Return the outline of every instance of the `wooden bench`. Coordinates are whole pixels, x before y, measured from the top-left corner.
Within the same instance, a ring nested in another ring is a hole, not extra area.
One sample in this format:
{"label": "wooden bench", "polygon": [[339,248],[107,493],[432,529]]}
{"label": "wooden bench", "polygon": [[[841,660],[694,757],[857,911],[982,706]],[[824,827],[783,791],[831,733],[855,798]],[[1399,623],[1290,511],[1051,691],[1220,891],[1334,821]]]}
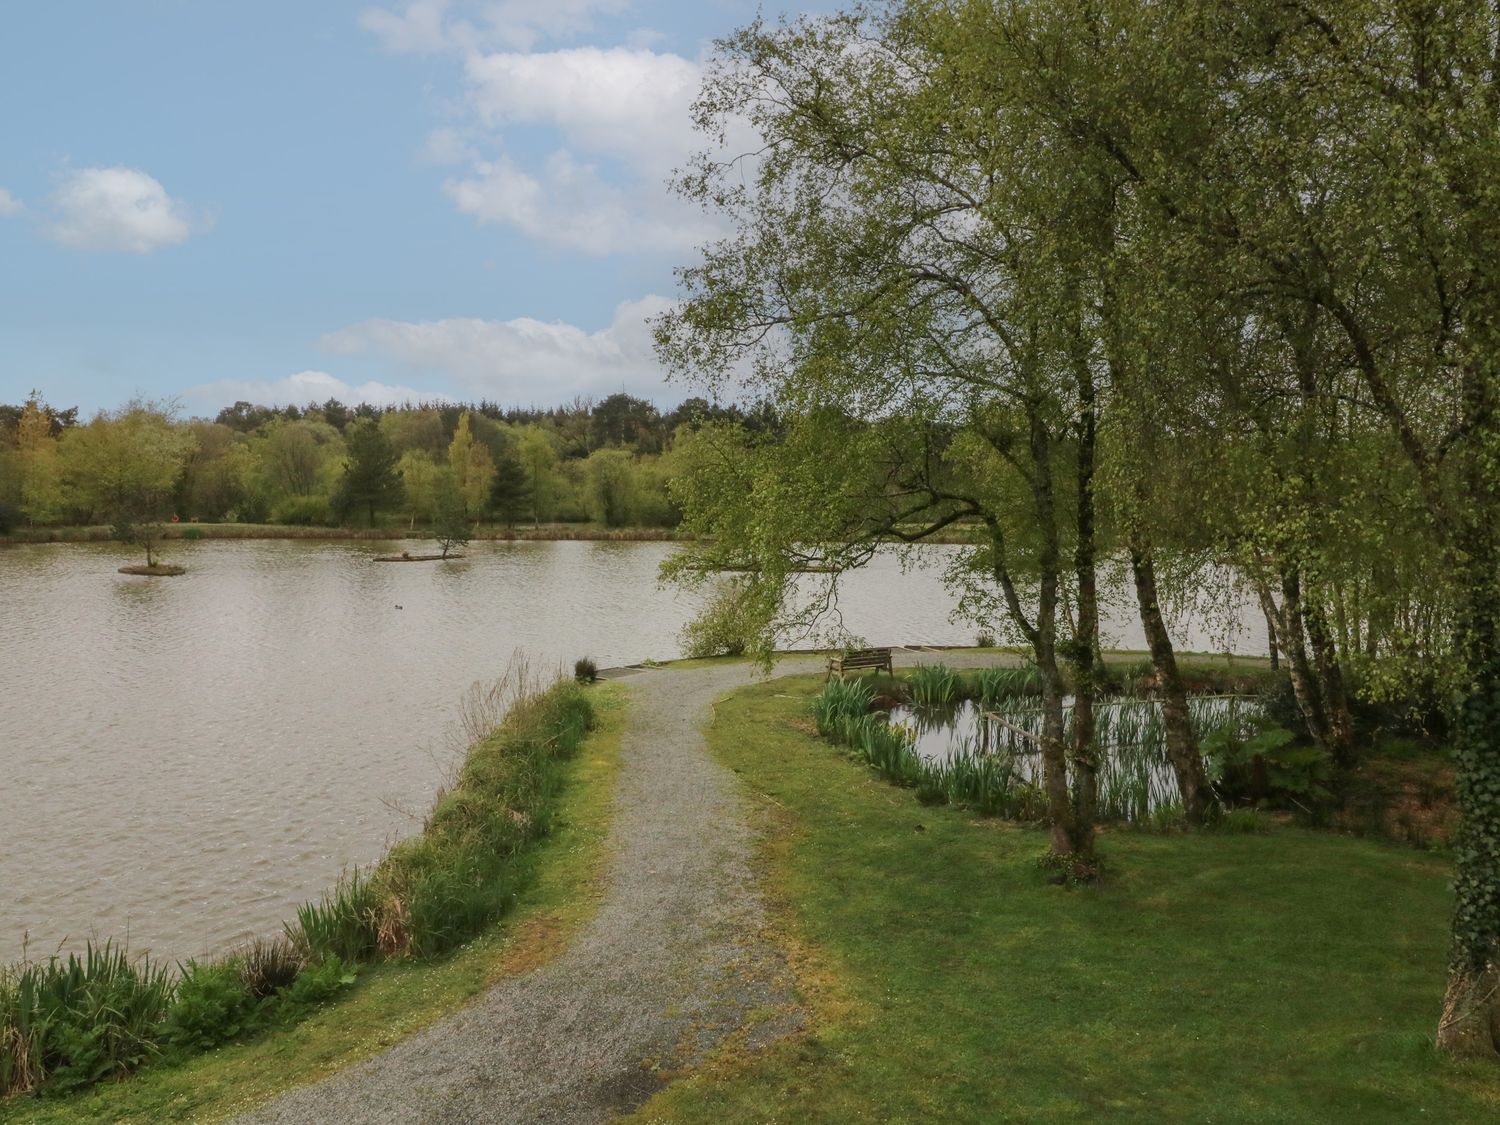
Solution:
{"label": "wooden bench", "polygon": [[828,672],[825,680],[830,679],[836,672],[842,679],[846,671],[866,669],[883,669],[889,673],[893,673],[891,647],[851,650],[828,656]]}

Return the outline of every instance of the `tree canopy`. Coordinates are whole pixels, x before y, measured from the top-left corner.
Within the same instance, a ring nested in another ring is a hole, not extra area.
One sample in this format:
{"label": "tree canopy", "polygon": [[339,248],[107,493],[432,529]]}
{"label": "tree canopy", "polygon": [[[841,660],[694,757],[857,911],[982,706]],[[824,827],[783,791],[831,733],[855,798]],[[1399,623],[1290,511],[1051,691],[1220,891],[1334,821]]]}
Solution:
{"label": "tree canopy", "polygon": [[[1161,696],[1172,765],[1192,821],[1204,813],[1203,773],[1161,600],[1227,571],[1254,592],[1273,631],[1309,732],[1333,763],[1356,762],[1350,696],[1392,697],[1420,682],[1430,698],[1452,697],[1463,818],[1450,985],[1439,1039],[1458,1052],[1500,1053],[1500,597],[1496,241],[1500,236],[1500,15],[1480,2],[1138,3],[1133,0],[912,0],[830,16],[751,25],[723,41],[696,108],[712,149],[678,178],[679,191],[726,220],[730,233],[680,272],[687,299],[657,323],[659,353],[677,374],[709,388],[745,386],[783,417],[783,440],[707,425],[687,448],[677,493],[689,526],[712,540],[669,568],[687,582],[740,574],[757,652],[816,617],[838,575],[887,545],[915,542],[963,520],[984,530],[949,576],[977,623],[997,622],[1030,648],[1044,685],[1046,786],[1054,856],[1091,862],[1100,568],[1123,565],[1130,573]],[[748,127],[759,138],[752,155],[722,160],[717,142]]]}

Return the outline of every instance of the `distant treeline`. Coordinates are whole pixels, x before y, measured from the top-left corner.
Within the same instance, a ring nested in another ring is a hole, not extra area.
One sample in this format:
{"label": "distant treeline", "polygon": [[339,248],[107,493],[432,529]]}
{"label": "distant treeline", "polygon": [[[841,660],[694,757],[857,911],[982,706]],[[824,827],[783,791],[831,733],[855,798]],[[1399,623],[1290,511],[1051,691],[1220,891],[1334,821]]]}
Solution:
{"label": "distant treeline", "polygon": [[439,402],[383,407],[338,402],[272,407],[239,401],[210,418],[180,418],[171,405],[137,400],[81,422],[77,408],[57,409],[35,391],[24,404],[0,406],[0,533],[17,528],[106,523],[126,526],[165,520],[327,526],[381,521],[415,528],[459,511],[470,521],[490,520],[510,526],[546,522],[596,522],[609,527],[673,527],[682,518],[668,491],[682,441],[705,422],[732,422],[756,433],[779,433],[780,420],[769,406],[723,406],[695,397],[668,411],[624,393],[547,409]]}

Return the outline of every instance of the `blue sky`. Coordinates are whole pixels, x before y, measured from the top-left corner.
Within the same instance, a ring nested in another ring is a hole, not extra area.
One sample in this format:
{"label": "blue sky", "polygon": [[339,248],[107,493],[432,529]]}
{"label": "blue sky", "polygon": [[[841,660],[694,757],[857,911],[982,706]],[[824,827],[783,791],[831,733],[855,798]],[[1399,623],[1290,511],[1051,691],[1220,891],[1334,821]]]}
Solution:
{"label": "blue sky", "polygon": [[663,181],[697,143],[686,114],[713,39],[755,17],[754,0],[653,3],[618,0],[263,0],[251,5],[179,0],[60,0],[10,7],[0,48],[0,260],[0,401],[18,402],[35,386],[54,404],[92,412],[135,396],[179,398],[187,413],[210,414],[232,401],[397,400],[420,394],[542,405],[625,390],[671,404],[692,391],[662,384],[644,322],[674,295],[672,271],[712,229],[702,215],[669,195]]}

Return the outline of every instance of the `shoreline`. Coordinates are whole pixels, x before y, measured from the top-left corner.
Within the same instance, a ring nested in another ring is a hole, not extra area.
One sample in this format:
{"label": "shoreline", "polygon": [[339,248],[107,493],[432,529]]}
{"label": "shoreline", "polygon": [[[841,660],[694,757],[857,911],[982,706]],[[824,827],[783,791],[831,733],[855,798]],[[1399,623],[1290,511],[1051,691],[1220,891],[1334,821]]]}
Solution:
{"label": "shoreline", "polygon": [[[295,525],[178,523],[165,526],[162,540],[191,542],[208,540],[425,541],[435,539],[429,529],[300,527]],[[479,527],[470,534],[470,541],[564,542],[569,541],[650,542],[698,542],[700,536],[662,527],[610,528],[597,525],[557,523],[528,528]],[[0,536],[0,546],[109,542],[115,540],[110,526],[93,525],[13,530]],[[973,542],[972,537],[959,533],[931,537],[923,542],[935,545],[963,545]]]}
{"label": "shoreline", "polygon": [[[183,523],[166,526],[161,539],[188,542],[211,540],[404,541],[435,539],[428,529],[377,528],[330,528],[267,524],[215,524]],[[471,541],[693,541],[696,537],[665,528],[608,528],[592,525],[554,524],[531,528],[479,528],[470,535]],[[102,525],[15,530],[0,537],[0,546],[109,542],[115,540],[110,527]]]}

